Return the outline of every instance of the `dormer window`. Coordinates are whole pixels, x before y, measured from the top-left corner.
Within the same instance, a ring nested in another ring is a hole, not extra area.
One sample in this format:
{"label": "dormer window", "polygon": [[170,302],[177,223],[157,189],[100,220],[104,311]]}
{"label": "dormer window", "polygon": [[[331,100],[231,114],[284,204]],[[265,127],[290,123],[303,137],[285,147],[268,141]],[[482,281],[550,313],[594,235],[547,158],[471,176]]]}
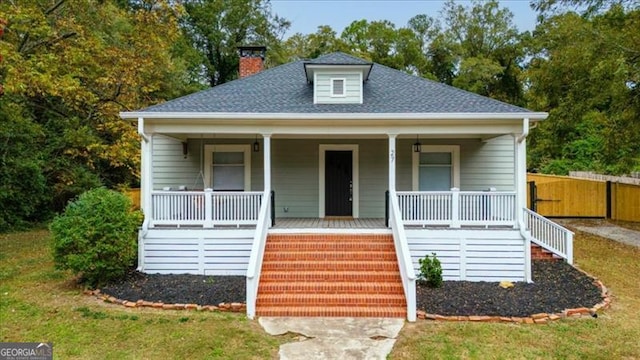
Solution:
{"label": "dormer window", "polygon": [[332,78],[331,81],[331,96],[334,97],[344,97],[346,96],[345,85],[346,79],[344,78]]}
{"label": "dormer window", "polygon": [[363,104],[363,97],[364,93],[363,86],[367,80],[372,69],[373,63],[342,54],[332,59],[325,58],[305,62],[304,66],[307,82],[313,86],[313,104]]}

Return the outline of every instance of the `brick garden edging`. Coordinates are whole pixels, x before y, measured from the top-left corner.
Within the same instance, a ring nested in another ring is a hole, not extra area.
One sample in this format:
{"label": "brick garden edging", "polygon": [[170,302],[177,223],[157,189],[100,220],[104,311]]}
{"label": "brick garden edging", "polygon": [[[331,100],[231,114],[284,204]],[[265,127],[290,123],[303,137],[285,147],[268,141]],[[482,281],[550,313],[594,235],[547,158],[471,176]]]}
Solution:
{"label": "brick garden edging", "polygon": [[85,290],[84,293],[94,297],[107,303],[118,304],[130,308],[141,308],[145,307],[163,310],[184,310],[207,311],[232,312],[242,312],[246,311],[246,304],[234,302],[232,303],[221,303],[217,305],[179,304],[181,303],[172,304],[168,304],[160,302],[154,302],[146,301],[141,299],[134,302],[132,301],[119,299],[104,293],[103,294],[99,288],[95,290]]}
{"label": "brick garden edging", "polygon": [[[596,286],[600,288],[601,292],[602,301],[590,308],[582,307],[578,308],[566,309],[559,313],[539,313],[526,317],[479,316],[446,316],[435,314],[431,314],[421,310],[417,311],[417,319],[436,321],[461,321],[484,322],[519,323],[532,324],[543,324],[565,318],[582,318],[597,317],[598,311],[609,308],[612,301],[609,291],[601,281],[580,269],[576,269],[593,279]],[[167,304],[160,302],[153,302],[142,300],[138,300],[135,302],[116,298],[107,294],[102,293],[100,289],[94,290],[85,290],[84,293],[91,296],[108,303],[118,304],[130,308],[140,308],[145,307],[164,310],[183,310],[233,312],[242,312],[246,311],[246,303],[221,303],[216,306],[212,305],[184,304]]]}
{"label": "brick garden edging", "polygon": [[582,270],[575,267],[576,269],[594,280],[594,284],[601,289],[601,293],[602,301],[590,308],[582,307],[578,308],[566,309],[561,312],[549,314],[547,313],[539,313],[531,315],[527,317],[512,317],[490,316],[444,316],[436,314],[431,314],[421,310],[417,311],[417,319],[437,321],[461,321],[484,322],[524,323],[529,324],[544,324],[553,321],[565,318],[584,318],[597,317],[597,311],[609,308],[612,300],[607,288],[601,281]]}

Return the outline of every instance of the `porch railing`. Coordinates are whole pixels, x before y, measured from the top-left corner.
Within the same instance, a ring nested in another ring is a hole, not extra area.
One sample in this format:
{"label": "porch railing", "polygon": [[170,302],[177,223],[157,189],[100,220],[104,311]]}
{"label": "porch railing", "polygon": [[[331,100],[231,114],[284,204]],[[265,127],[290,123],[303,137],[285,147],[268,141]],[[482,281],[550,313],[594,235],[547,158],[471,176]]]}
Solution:
{"label": "porch railing", "polygon": [[392,230],[395,248],[401,277],[407,305],[407,320],[411,322],[416,322],[416,315],[417,305],[416,294],[416,277],[404,227],[397,196],[394,191],[390,191],[390,195],[389,224]]}
{"label": "porch railing", "polygon": [[523,210],[523,217],[525,229],[530,233],[533,242],[561,257],[565,259],[569,264],[573,264],[573,232],[524,207]]}
{"label": "porch railing", "polygon": [[258,287],[260,280],[261,270],[268,232],[271,214],[270,209],[270,202],[274,199],[269,196],[270,193],[267,189],[264,193],[265,199],[259,211],[259,215],[255,233],[250,257],[247,269],[246,282],[246,296],[247,316],[252,320],[256,314],[256,306]]}
{"label": "porch railing", "polygon": [[454,189],[450,191],[402,192],[397,192],[399,206],[404,224],[409,225],[443,225],[455,228],[462,226],[481,226],[516,225],[517,221],[515,208],[516,200],[516,192],[480,191],[459,191]]}
{"label": "porch railing", "polygon": [[206,189],[205,191],[153,191],[151,195],[151,209],[150,226],[163,225],[213,227],[217,225],[257,225],[259,212],[263,197],[263,192],[214,192]]}

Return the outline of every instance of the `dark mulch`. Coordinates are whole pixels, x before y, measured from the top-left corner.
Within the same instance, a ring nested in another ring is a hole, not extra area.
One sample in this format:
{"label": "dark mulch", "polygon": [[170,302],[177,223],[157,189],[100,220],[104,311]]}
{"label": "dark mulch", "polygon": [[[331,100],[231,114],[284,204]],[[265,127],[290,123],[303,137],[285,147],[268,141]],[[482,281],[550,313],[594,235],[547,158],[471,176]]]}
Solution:
{"label": "dark mulch", "polygon": [[[471,315],[506,316],[522,317],[537,313],[556,313],[568,308],[591,307],[602,301],[600,290],[589,277],[564,262],[534,261],[533,268],[533,283],[515,283],[514,288],[504,289],[493,282],[445,281],[441,288],[434,289],[417,285],[417,308],[433,314],[466,316]],[[148,301],[168,303],[193,303],[201,305],[216,305],[222,302],[246,302],[246,279],[242,276],[159,275],[134,272],[122,282],[101,288],[103,292],[123,300],[136,301],[140,299]]]}
{"label": "dark mulch", "polygon": [[594,284],[594,280],[562,261],[533,261],[533,283],[514,283],[514,287],[506,289],[501,288],[496,282],[445,281],[441,288],[434,289],[424,286],[417,286],[417,308],[433,314],[465,316],[472,315],[525,317],[536,313],[558,313],[565,309],[584,307],[590,308],[602,301],[600,289]]}
{"label": "dark mulch", "polygon": [[175,275],[145,274],[138,272],[133,272],[123,282],[103,287],[102,292],[123,300],[136,301],[141,299],[146,301],[161,302],[168,304],[178,303],[183,304],[216,305],[222,302],[226,303],[237,302],[244,303],[246,298],[246,278],[242,276],[227,276]]}

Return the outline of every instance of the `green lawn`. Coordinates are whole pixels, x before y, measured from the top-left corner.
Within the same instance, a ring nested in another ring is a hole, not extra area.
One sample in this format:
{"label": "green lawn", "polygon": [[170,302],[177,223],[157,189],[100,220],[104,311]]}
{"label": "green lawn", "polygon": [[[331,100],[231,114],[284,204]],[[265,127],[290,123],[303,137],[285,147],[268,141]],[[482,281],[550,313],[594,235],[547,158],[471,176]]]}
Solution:
{"label": "green lawn", "polygon": [[[103,303],[83,294],[68,275],[53,269],[47,231],[41,230],[21,233],[0,235],[0,341],[39,341],[53,342],[55,358],[112,359],[154,359],[159,358],[264,359],[276,358],[279,344],[289,341],[291,337],[272,337],[267,335],[256,322],[246,320],[243,314],[160,311],[149,309],[130,309]],[[619,244],[597,237],[578,233],[575,242],[575,258],[578,266],[599,277],[611,290],[614,296],[613,308],[601,313],[599,319],[565,320],[546,325],[532,325],[420,322],[405,325],[390,357],[394,359],[455,359],[466,358],[489,359],[545,358],[554,359],[640,359],[640,280],[640,249]]]}

